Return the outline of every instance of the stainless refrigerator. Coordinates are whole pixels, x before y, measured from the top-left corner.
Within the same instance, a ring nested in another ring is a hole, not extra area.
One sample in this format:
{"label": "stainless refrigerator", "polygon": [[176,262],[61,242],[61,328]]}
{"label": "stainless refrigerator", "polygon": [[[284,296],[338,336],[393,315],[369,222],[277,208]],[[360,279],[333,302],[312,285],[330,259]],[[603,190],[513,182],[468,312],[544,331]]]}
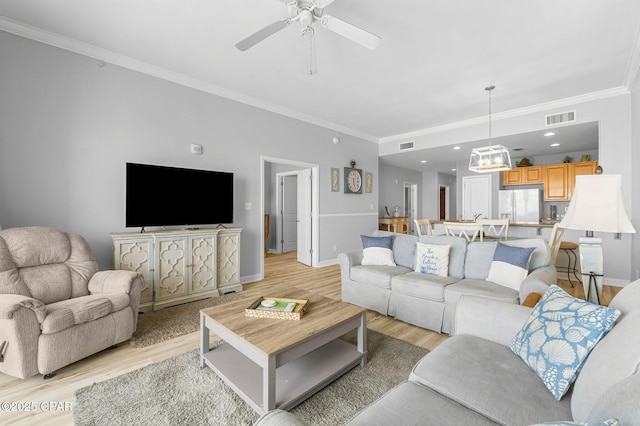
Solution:
{"label": "stainless refrigerator", "polygon": [[539,223],[541,216],[541,208],[542,198],[540,189],[518,189],[514,190],[499,190],[499,219],[508,219],[512,223]]}

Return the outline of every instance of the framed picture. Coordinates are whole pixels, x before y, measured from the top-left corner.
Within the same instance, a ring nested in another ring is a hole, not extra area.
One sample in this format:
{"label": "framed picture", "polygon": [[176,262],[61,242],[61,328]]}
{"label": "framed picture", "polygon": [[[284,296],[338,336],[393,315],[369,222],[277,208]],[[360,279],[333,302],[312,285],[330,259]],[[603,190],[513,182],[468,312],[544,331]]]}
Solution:
{"label": "framed picture", "polygon": [[373,178],[372,173],[368,172],[366,172],[365,175],[365,192],[367,193],[371,193],[372,191],[372,182]]}
{"label": "framed picture", "polygon": [[339,168],[331,168],[331,191],[334,192],[338,192],[339,190]]}

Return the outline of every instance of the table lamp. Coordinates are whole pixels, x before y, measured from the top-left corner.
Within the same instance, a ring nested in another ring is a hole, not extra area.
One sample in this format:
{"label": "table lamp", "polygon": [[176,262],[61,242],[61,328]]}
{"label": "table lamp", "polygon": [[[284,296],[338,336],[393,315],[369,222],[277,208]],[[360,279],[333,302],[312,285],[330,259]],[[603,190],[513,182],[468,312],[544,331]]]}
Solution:
{"label": "table lamp", "polygon": [[602,299],[603,257],[601,242],[601,238],[593,238],[593,232],[630,233],[635,233],[635,229],[631,223],[625,208],[622,192],[622,175],[604,175],[582,175],[576,176],[575,188],[565,218],[558,224],[561,228],[587,231],[586,236],[579,239],[579,250],[583,285],[586,301],[599,304]]}

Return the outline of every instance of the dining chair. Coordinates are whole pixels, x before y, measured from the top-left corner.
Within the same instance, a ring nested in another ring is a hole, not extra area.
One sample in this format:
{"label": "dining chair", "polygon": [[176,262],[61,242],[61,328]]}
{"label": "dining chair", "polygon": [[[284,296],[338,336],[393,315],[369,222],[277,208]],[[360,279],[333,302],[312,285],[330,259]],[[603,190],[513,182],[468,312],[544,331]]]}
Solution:
{"label": "dining chair", "polygon": [[490,238],[492,239],[505,241],[508,239],[509,223],[509,219],[478,219],[475,223],[481,224],[483,229],[484,237]]}
{"label": "dining chair", "polygon": [[429,219],[415,219],[414,222],[416,226],[416,229],[418,236],[428,235],[427,236],[433,235],[433,231],[431,223]]}
{"label": "dining chair", "polygon": [[478,239],[482,242],[483,240],[482,225],[476,222],[444,222],[443,224],[445,228],[446,234],[451,236],[464,237],[468,242],[472,242]]}

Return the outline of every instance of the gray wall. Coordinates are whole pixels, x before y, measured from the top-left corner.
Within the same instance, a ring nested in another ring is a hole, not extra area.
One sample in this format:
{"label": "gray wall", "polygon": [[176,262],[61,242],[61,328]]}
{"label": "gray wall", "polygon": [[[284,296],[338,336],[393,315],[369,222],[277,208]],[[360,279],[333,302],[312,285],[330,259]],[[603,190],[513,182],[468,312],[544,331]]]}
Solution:
{"label": "gray wall", "polygon": [[[356,159],[359,167],[378,175],[377,145],[348,135],[340,135],[340,144],[331,143],[336,131],[319,127],[109,64],[100,68],[96,60],[9,34],[0,31],[0,214],[2,228],[35,225],[53,226],[85,236],[95,253],[102,270],[111,267],[112,245],[109,233],[135,230],[125,228],[125,162],[135,162],[233,172],[235,176],[234,225],[243,228],[241,250],[241,273],[245,281],[260,278],[263,252],[261,197],[262,189],[262,156],[319,164],[320,263],[332,263],[338,251],[361,248],[358,232],[369,232],[377,227],[377,184],[374,180],[373,193],[356,196],[330,192],[330,167],[346,167],[351,159]],[[168,202],[183,202],[186,208],[216,208],[216,188],[202,188],[202,200],[148,200],[159,207]],[[191,143],[203,144],[203,155],[192,155],[189,150]],[[252,204],[252,210],[245,210],[246,201]]]}
{"label": "gray wall", "polygon": [[379,182],[379,209],[378,214],[382,217],[386,216],[385,207],[387,205],[393,216],[395,206],[399,206],[401,215],[404,215],[404,184],[405,182],[418,184],[418,217],[423,217],[423,212],[422,208],[423,204],[422,199],[423,195],[421,186],[422,180],[422,175],[420,172],[380,163],[379,166],[380,175]]}

